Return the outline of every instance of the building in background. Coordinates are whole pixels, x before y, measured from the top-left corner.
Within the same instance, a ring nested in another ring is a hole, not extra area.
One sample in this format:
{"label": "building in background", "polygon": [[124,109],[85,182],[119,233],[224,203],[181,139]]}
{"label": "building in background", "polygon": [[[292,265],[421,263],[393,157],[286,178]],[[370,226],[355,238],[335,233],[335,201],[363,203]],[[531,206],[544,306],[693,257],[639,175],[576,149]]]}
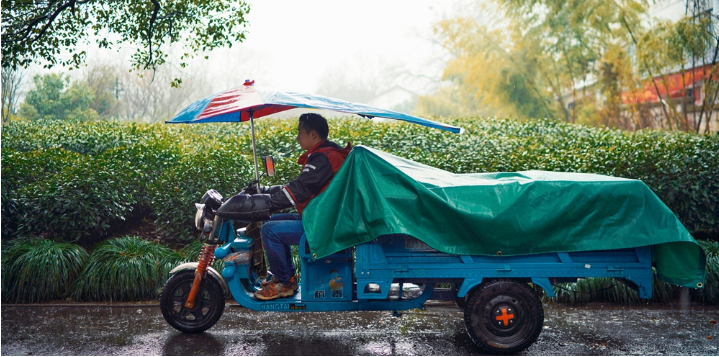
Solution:
{"label": "building in background", "polygon": [[[639,93],[622,93],[624,104],[643,103],[648,106],[654,115],[663,115],[664,109],[674,111],[680,115],[682,119],[688,123],[696,123],[701,115],[702,119],[697,132],[705,132],[707,124],[711,132],[716,132],[719,128],[718,116],[719,106],[715,95],[711,98],[705,98],[707,91],[706,85],[712,82],[716,82],[719,75],[719,67],[716,63],[715,53],[716,47],[712,47],[707,52],[706,56],[695,61],[687,61],[687,65],[684,69],[677,68],[654,78],[654,82],[648,81],[643,84],[643,91]],[[676,21],[685,16],[694,14],[699,15],[715,16],[719,15],[719,0],[660,0],[651,5],[649,11],[650,16],[658,19]],[[714,88],[709,93],[714,94]],[[706,101],[706,107],[702,106]]]}
{"label": "building in background", "polygon": [[[684,68],[677,67],[656,75],[653,79],[644,81],[639,90],[621,93],[621,112],[619,121],[625,129],[635,130],[650,127],[664,127],[656,124],[664,122],[667,114],[678,118],[678,123],[671,127],[690,131],[705,132],[708,124],[711,132],[719,132],[719,101],[716,94],[715,86],[719,78],[719,68],[715,54],[716,46],[709,48],[703,58],[688,59]],[[661,0],[651,5],[648,12],[650,17],[661,20],[677,21],[686,16],[697,12],[701,16],[719,16],[719,0],[700,0],[696,1],[678,0]],[[602,100],[600,93],[600,84],[595,76],[577,84],[572,91],[563,93],[562,98],[568,112],[575,110],[576,105],[588,97],[598,102]],[[713,88],[707,91],[707,84],[712,84]],[[712,98],[705,98],[708,91]],[[695,127],[700,118],[699,129]],[[716,25],[716,20],[711,23]]]}

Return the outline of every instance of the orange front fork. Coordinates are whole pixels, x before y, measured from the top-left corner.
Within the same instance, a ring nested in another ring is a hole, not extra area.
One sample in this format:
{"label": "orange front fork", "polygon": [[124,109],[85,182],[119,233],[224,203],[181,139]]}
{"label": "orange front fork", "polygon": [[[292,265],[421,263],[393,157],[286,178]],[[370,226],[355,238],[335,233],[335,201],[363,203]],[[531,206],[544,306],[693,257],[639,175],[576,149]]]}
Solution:
{"label": "orange front fork", "polygon": [[191,309],[194,307],[195,300],[203,277],[204,277],[207,267],[212,265],[215,259],[214,254],[215,249],[217,245],[205,243],[202,248],[199,258],[199,263],[195,273],[194,281],[185,305],[186,308]]}

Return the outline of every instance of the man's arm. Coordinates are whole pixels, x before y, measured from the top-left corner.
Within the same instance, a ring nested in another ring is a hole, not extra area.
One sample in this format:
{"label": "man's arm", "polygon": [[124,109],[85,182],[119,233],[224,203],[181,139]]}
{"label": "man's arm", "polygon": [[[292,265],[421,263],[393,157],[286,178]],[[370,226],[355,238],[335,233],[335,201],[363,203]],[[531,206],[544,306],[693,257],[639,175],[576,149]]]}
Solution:
{"label": "man's arm", "polygon": [[322,153],[314,153],[309,156],[302,172],[298,177],[280,190],[271,194],[271,210],[274,211],[294,206],[298,203],[304,202],[317,193],[333,178],[334,174],[331,164],[327,156]]}

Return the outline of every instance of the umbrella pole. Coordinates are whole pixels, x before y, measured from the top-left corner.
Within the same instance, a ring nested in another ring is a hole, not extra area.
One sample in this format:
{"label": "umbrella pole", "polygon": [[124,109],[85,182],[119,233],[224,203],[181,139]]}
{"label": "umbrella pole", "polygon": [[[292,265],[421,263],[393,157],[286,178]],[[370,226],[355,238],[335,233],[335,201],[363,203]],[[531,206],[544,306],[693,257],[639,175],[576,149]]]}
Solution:
{"label": "umbrella pole", "polygon": [[258,188],[259,186],[259,173],[257,155],[255,132],[254,124],[253,115],[252,111],[249,111],[249,116],[251,128],[251,133],[252,143],[254,162],[255,174],[255,178],[258,183]]}

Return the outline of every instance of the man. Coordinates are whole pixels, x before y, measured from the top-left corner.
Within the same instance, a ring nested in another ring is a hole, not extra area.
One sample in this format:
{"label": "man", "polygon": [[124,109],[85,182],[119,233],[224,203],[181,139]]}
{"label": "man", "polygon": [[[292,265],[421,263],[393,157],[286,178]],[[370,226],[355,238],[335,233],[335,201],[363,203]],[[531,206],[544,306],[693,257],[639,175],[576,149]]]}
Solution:
{"label": "man", "polygon": [[263,289],[255,293],[255,297],[262,300],[269,300],[293,295],[298,287],[291,258],[291,245],[298,245],[304,232],[301,217],[303,210],[311,200],[325,190],[351,150],[351,143],[344,149],[337,144],[327,140],[329,129],[326,119],[319,114],[307,113],[299,117],[297,140],[304,152],[297,161],[303,168],[298,177],[285,186],[260,187],[259,193],[251,196],[238,195],[230,199],[238,202],[232,205],[234,212],[243,212],[237,218],[252,220],[265,220],[268,213],[295,206],[299,214],[275,214],[262,226],[261,233],[262,239],[274,278],[268,283],[263,284]]}

